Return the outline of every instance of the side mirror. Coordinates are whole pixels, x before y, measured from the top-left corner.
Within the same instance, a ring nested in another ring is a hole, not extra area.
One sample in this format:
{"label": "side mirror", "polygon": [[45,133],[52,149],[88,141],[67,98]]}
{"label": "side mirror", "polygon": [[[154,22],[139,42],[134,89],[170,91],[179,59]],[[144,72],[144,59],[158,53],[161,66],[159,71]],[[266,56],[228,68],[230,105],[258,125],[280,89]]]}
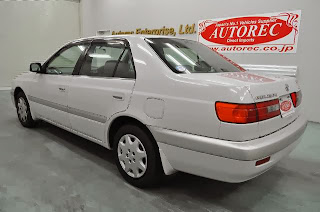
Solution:
{"label": "side mirror", "polygon": [[41,63],[31,63],[30,66],[30,70],[31,72],[35,72],[39,73],[41,70]]}

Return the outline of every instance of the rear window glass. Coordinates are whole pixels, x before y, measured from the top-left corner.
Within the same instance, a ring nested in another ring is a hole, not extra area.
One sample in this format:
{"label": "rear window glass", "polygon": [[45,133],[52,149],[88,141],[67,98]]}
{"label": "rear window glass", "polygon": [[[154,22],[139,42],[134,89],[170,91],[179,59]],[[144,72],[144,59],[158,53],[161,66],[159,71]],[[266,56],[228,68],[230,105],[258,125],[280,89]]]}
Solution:
{"label": "rear window glass", "polygon": [[146,40],[159,56],[174,72],[179,73],[211,73],[232,72],[236,72],[243,71],[241,67],[230,60],[221,55],[202,44],[198,42],[189,40],[169,38],[148,38]]}

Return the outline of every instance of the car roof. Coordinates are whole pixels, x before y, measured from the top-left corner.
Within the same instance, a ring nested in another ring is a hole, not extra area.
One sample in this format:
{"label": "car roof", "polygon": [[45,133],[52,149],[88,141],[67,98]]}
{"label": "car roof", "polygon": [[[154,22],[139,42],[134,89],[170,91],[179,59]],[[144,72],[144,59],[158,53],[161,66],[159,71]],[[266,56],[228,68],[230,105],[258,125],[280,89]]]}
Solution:
{"label": "car roof", "polygon": [[143,38],[141,39],[148,38],[171,38],[180,39],[184,39],[186,38],[182,38],[171,36],[166,36],[154,35],[136,34],[126,34],[122,35],[112,35],[100,36],[96,36],[86,37],[74,40],[68,43],[80,42],[83,41],[99,39],[116,38],[124,38],[130,41],[130,39],[135,38]]}

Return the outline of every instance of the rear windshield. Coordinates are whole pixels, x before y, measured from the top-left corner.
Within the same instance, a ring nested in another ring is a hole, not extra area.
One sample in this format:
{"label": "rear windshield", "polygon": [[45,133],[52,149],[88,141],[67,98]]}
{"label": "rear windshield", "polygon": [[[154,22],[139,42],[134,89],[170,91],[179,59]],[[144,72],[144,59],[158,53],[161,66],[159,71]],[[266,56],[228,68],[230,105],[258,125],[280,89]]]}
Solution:
{"label": "rear windshield", "polygon": [[149,38],[145,40],[149,43],[149,44],[166,64],[176,73],[210,73],[233,72],[237,72],[241,71],[241,67],[207,47],[199,42],[188,40],[169,38]]}

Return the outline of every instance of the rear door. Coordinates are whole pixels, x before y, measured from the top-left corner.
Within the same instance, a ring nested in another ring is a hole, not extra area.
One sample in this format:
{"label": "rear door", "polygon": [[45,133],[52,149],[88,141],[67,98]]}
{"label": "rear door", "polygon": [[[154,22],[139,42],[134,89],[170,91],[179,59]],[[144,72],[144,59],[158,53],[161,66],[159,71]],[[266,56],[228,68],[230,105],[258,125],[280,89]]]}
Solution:
{"label": "rear door", "polygon": [[72,129],[91,137],[101,142],[105,139],[106,122],[112,115],[121,111],[125,111],[128,107],[130,99],[135,83],[135,72],[130,49],[127,41],[118,39],[110,39],[108,40],[99,40],[93,41],[85,57],[78,74],[74,76],[70,83],[68,96],[69,102],[69,113]]}

